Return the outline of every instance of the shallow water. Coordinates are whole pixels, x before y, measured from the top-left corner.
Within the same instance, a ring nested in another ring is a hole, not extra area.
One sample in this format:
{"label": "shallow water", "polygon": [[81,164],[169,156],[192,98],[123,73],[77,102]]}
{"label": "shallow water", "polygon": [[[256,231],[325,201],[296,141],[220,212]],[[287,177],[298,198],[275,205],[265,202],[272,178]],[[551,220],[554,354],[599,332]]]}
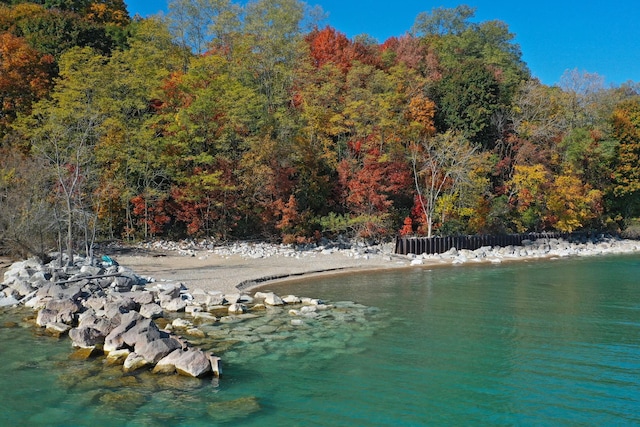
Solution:
{"label": "shallow water", "polygon": [[[201,326],[210,335],[197,344],[216,350],[224,359],[224,373],[218,381],[139,375],[123,376],[117,368],[104,368],[100,359],[90,362],[69,361],[70,341],[34,336],[27,325],[5,323],[16,316],[0,316],[0,411],[5,425],[162,425],[335,426],[489,425],[640,425],[640,256],[623,256],[432,269],[414,269],[362,275],[339,276],[268,286],[278,293],[318,297],[335,302],[349,299],[365,305],[343,316],[334,316],[329,322],[307,321],[303,329],[270,331],[259,318],[228,326]],[[242,339],[243,328],[262,331],[255,340]]]}

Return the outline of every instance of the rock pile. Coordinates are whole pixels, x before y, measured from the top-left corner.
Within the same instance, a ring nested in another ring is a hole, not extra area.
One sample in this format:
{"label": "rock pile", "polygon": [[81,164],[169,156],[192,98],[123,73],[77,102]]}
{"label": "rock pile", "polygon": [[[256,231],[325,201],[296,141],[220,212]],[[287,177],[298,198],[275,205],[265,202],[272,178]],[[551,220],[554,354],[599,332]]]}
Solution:
{"label": "rock pile", "polygon": [[463,264],[469,262],[484,262],[499,263],[505,260],[545,258],[561,258],[573,256],[590,256],[606,254],[625,254],[640,251],[640,241],[601,237],[578,242],[571,242],[561,239],[541,239],[533,241],[524,240],[521,246],[492,247],[488,246],[473,250],[458,249],[453,248],[445,253],[429,255],[425,254],[420,255],[412,254],[406,255],[412,265],[419,265],[427,261],[437,261],[454,264]]}
{"label": "rock pile", "polygon": [[[103,354],[106,365],[120,365],[125,373],[143,369],[162,374],[177,373],[193,377],[221,374],[220,358],[212,354],[238,348],[231,356],[236,363],[244,356],[276,351],[285,339],[298,348],[312,348],[315,342],[318,347],[341,348],[357,341],[358,333],[371,334],[378,325],[370,318],[378,311],[349,301],[328,304],[321,300],[290,295],[280,297],[272,292],[257,292],[251,296],[244,293],[224,294],[214,291],[188,290],[183,284],[142,279],[126,267],[101,263],[87,264],[87,260],[78,257],[74,266],[60,269],[56,261],[44,265],[38,258],[15,263],[5,272],[4,281],[0,286],[0,306],[23,305],[36,311],[35,323],[49,334],[57,337],[68,335],[75,349],[74,357],[91,357]],[[244,343],[252,346],[239,351]]]}
{"label": "rock pile", "polygon": [[195,240],[170,241],[158,240],[158,241],[142,243],[139,247],[146,249],[175,252],[185,256],[199,256],[204,253],[212,254],[223,257],[238,256],[248,259],[252,259],[276,257],[286,257],[303,258],[336,253],[340,253],[350,257],[367,257],[371,255],[384,253],[391,254],[394,247],[392,243],[373,245],[368,245],[362,242],[343,240],[332,241],[324,240],[317,243],[312,243],[304,245],[276,244],[261,242],[238,242],[227,244],[221,244],[207,240],[193,241]]}
{"label": "rock pile", "polygon": [[149,287],[145,281],[126,268],[121,266],[88,264],[80,257],[72,267],[59,268],[56,261],[44,265],[38,258],[15,263],[4,273],[4,280],[0,287],[0,307],[22,304],[37,311],[35,323],[54,336],[69,335],[75,348],[84,349],[87,357],[104,352],[108,363],[122,365],[127,372],[150,367],[157,373],[178,373],[194,377],[200,377],[213,374],[217,376],[221,373],[220,358],[192,347],[184,340],[168,331],[160,329],[154,320],[170,312],[184,311],[191,298],[181,284],[166,284]]}

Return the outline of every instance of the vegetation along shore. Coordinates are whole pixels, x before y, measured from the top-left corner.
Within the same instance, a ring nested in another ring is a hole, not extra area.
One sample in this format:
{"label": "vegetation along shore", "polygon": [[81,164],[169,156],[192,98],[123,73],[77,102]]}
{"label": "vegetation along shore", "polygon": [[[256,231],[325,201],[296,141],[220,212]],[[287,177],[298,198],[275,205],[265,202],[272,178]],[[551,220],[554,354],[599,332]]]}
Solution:
{"label": "vegetation along shore", "polygon": [[0,1],[0,252],[21,258],[65,250],[70,263],[78,251],[90,258],[95,242],[122,238],[127,241],[213,237],[218,241],[257,239],[287,243],[311,243],[341,235],[380,243],[400,235],[456,235],[588,230],[625,231],[640,210],[640,88],[635,82],[609,88],[600,75],[569,69],[555,86],[546,86],[532,76],[507,23],[496,20],[476,22],[473,7],[437,8],[419,15],[406,33],[379,42],[365,36],[349,39],[336,28],[327,26],[299,0],[257,0],[252,2],[171,0],[166,17],[130,17],[124,3]]}

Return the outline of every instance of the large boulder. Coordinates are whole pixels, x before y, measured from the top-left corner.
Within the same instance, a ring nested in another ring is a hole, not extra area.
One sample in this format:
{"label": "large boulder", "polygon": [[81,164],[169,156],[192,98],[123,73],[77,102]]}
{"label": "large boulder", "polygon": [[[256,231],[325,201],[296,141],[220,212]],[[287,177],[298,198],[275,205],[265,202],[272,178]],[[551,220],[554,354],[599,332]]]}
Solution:
{"label": "large boulder", "polygon": [[151,319],[141,318],[129,329],[127,331],[123,332],[121,336],[124,344],[130,347],[135,347],[142,342],[149,342],[166,337],[166,333],[161,333],[157,325]]}
{"label": "large boulder", "polygon": [[19,301],[14,297],[12,296],[5,296],[1,294],[0,295],[0,308],[3,307],[10,307],[18,304]]}
{"label": "large boulder", "polygon": [[56,312],[57,316],[58,322],[65,323],[70,325],[74,323],[76,319],[76,315],[81,309],[80,305],[76,302],[72,300],[66,299],[60,300],[52,300],[48,301],[45,305],[45,309],[51,311]]}
{"label": "large boulder", "polygon": [[132,311],[121,315],[120,324],[116,327],[105,337],[104,350],[108,352],[121,349],[125,346],[122,335],[134,326],[137,322],[143,318],[138,312]]}
{"label": "large boulder", "polygon": [[135,352],[146,360],[149,364],[155,364],[160,360],[175,350],[182,348],[182,344],[174,338],[170,337],[166,338],[162,338],[151,341],[140,341],[135,347]]}
{"label": "large boulder", "polygon": [[31,282],[24,280],[15,280],[8,284],[8,287],[13,290],[19,295],[23,297],[31,293],[36,289]]}
{"label": "large boulder", "polygon": [[273,306],[277,306],[284,305],[284,301],[278,296],[274,293],[272,292],[268,292],[264,293],[262,292],[258,292],[254,294],[255,299],[261,300],[265,300],[264,301],[265,304]]}
{"label": "large boulder", "polygon": [[171,312],[179,312],[184,311],[187,305],[187,302],[183,300],[179,297],[174,298],[170,298],[165,296],[160,295],[160,306],[164,309]]}
{"label": "large boulder", "polygon": [[129,353],[123,363],[123,368],[125,372],[130,372],[147,367],[150,363],[143,357],[139,355],[134,352]]}
{"label": "large boulder", "polygon": [[229,314],[241,314],[246,312],[247,311],[247,307],[243,304],[239,303],[234,303],[230,305],[229,304],[228,310]]}
{"label": "large boulder", "polygon": [[38,326],[45,327],[49,323],[54,323],[58,321],[58,315],[57,311],[47,309],[43,307],[38,313],[36,319],[36,323]]}
{"label": "large boulder", "polygon": [[58,322],[53,322],[55,323],[47,323],[45,327],[46,331],[48,334],[56,337],[60,337],[70,331],[71,327],[67,324]]}
{"label": "large boulder", "polygon": [[84,327],[88,327],[99,331],[102,335],[106,337],[113,329],[119,325],[120,317],[116,318],[109,318],[102,316],[98,316],[95,311],[90,309],[79,315],[78,324],[78,328]]}
{"label": "large boulder", "polygon": [[85,348],[92,348],[104,344],[105,336],[101,331],[92,328],[87,326],[82,326],[80,327],[74,328],[69,331],[69,336],[71,339],[74,347]]}
{"label": "large boulder", "polygon": [[174,351],[160,360],[154,368],[154,372],[171,373],[176,372],[182,375],[194,377],[201,377],[211,373],[211,363],[208,357],[203,351],[196,349],[189,349],[185,351],[179,349]]}
{"label": "large boulder", "polygon": [[143,317],[151,319],[155,319],[163,316],[163,309],[158,304],[154,303],[149,303],[141,305],[139,312]]}

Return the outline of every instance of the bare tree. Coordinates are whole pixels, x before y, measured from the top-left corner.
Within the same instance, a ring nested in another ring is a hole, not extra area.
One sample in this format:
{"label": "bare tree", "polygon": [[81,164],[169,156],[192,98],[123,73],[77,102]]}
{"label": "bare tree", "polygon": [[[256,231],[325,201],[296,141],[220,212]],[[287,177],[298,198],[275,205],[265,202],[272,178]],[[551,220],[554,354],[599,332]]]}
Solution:
{"label": "bare tree", "polygon": [[28,157],[16,149],[7,148],[0,150],[0,253],[24,258],[31,255],[46,257],[47,252],[53,245],[55,241],[56,229],[51,206],[47,199],[52,183],[51,176],[46,173],[46,169],[40,161]]}
{"label": "bare tree", "polygon": [[410,151],[415,185],[421,207],[427,223],[427,236],[432,237],[434,219],[439,201],[444,194],[462,194],[465,189],[473,186],[472,177],[472,167],[478,147],[472,146],[461,134],[450,131],[430,138],[424,139],[421,144],[413,144]]}

